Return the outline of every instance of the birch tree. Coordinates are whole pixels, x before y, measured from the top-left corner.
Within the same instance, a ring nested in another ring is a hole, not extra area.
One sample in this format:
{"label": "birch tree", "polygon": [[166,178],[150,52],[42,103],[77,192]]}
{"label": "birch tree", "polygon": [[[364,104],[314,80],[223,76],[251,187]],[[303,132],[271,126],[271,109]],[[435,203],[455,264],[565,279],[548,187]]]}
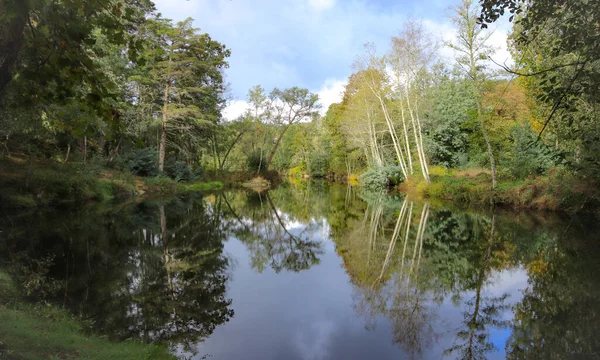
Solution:
{"label": "birch tree", "polygon": [[448,46],[455,50],[457,55],[456,60],[459,67],[472,83],[477,110],[477,117],[490,161],[490,165],[492,176],[492,189],[496,188],[497,184],[495,158],[484,117],[485,117],[484,111],[482,103],[483,99],[483,85],[488,75],[485,62],[494,51],[493,47],[489,45],[489,40],[493,33],[488,31],[480,26],[477,22],[480,15],[478,6],[471,0],[464,0],[461,4],[452,9],[453,13],[452,21],[456,27],[457,33],[457,37],[455,41],[448,43]]}
{"label": "birch tree", "polygon": [[[398,36],[392,38],[392,47],[387,57],[388,63],[392,73],[394,95],[399,104],[403,128],[405,148],[408,154],[412,154],[409,138],[409,128],[413,129],[414,145],[422,174],[426,182],[430,182],[429,170],[423,144],[423,138],[421,120],[420,107],[423,97],[422,92],[427,74],[437,52],[437,46],[423,27],[422,23],[409,19]],[[410,173],[413,174],[413,166],[411,156],[407,156]],[[407,127],[408,117],[410,121]]]}
{"label": "birch tree", "polygon": [[374,48],[371,44],[366,44],[366,55],[356,60],[354,66],[357,71],[361,83],[365,86],[372,92],[381,108],[389,133],[397,160],[402,172],[404,178],[408,178],[409,174],[409,169],[407,163],[407,157],[411,155],[403,150],[401,142],[397,134],[394,122],[390,114],[387,97],[390,91],[389,81],[384,60],[376,56]]}
{"label": "birch tree", "polygon": [[364,86],[361,80],[362,75],[360,72],[351,76],[345,90],[346,107],[343,114],[345,119],[342,126],[349,139],[354,146],[361,149],[366,157],[369,164],[378,167],[384,166],[385,162],[384,150],[380,143],[381,134],[388,131],[385,129],[386,125],[383,121],[383,115],[374,95],[368,87]]}

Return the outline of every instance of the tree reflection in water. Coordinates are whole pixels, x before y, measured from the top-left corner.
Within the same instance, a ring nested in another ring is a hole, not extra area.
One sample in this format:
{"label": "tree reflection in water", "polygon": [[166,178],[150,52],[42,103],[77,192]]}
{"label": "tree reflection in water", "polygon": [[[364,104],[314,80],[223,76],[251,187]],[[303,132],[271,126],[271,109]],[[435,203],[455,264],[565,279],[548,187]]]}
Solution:
{"label": "tree reflection in water", "polygon": [[[376,195],[355,191],[353,187],[306,182],[291,186],[285,185],[265,193],[230,191],[203,197],[194,195],[125,206],[109,210],[89,208],[71,212],[39,212],[19,214],[0,222],[0,253],[16,278],[23,278],[27,263],[51,264],[45,276],[50,289],[42,289],[39,295],[50,294],[53,287],[60,289],[47,299],[68,306],[97,331],[115,340],[134,339],[171,344],[188,356],[219,326],[233,317],[232,303],[225,294],[231,271],[231,261],[223,252],[225,239],[235,237],[246,247],[255,271],[294,272],[307,270],[319,263],[327,236],[332,240],[352,287],[355,311],[364,316],[368,329],[375,329],[378,320],[389,326],[393,342],[412,358],[424,357],[432,347],[451,358],[476,359],[490,357],[507,338],[493,339],[500,329],[508,338],[505,350],[508,358],[592,358],[600,352],[599,331],[599,289],[597,240],[589,225],[558,226],[545,217],[538,222],[496,212],[485,215],[430,208],[430,204],[407,200],[403,195]],[[528,277],[529,285],[515,302],[495,286],[498,274],[516,269]],[[460,314],[458,321],[450,315]]]}
{"label": "tree reflection in water", "polygon": [[[369,204],[361,221],[350,225],[343,237],[337,240],[339,244],[338,250],[344,259],[347,270],[355,286],[355,309],[366,317],[367,328],[375,328],[377,316],[383,316],[390,321],[393,333],[393,341],[414,358],[423,357],[423,350],[428,348],[442,336],[448,336],[438,325],[441,317],[436,308],[447,299],[452,299],[454,304],[462,309],[464,319],[460,328],[450,330],[455,338],[453,345],[444,352],[447,356],[463,358],[484,358],[491,352],[497,350],[490,339],[490,329],[500,329],[510,324],[501,318],[511,308],[507,303],[508,295],[486,296],[485,286],[489,283],[491,273],[508,265],[511,252],[497,234],[494,214],[489,218],[481,216],[454,215],[441,211],[430,217],[429,203],[419,204],[404,199],[398,208],[386,202],[385,198],[367,198]],[[396,214],[394,218],[384,216],[389,213]]]}
{"label": "tree reflection in water", "polygon": [[223,254],[224,228],[221,221],[219,203],[209,204],[196,196],[182,200],[176,198],[167,201],[149,202],[98,215],[96,210],[67,213],[36,213],[36,227],[26,226],[32,219],[26,215],[13,219],[13,226],[20,229],[2,242],[4,254],[19,254],[31,259],[53,256],[55,262],[48,275],[63,280],[65,286],[54,299],[72,308],[81,318],[92,320],[94,330],[114,340],[139,339],[144,341],[178,344],[188,351],[194,351],[196,343],[211,335],[215,328],[232,317],[231,302],[225,295],[229,261]]}
{"label": "tree reflection in water", "polygon": [[304,224],[297,223],[301,230],[296,236],[291,228],[297,220],[290,214],[282,212],[277,208],[269,192],[261,193],[249,192],[244,194],[246,199],[237,199],[233,205],[225,192],[221,195],[232,217],[236,220],[237,224],[229,227],[233,235],[247,246],[251,255],[252,267],[259,272],[264,271],[267,265],[277,272],[284,270],[297,272],[308,269],[312,266],[319,263],[319,256],[323,253],[321,241],[313,240],[318,224],[314,221]]}
{"label": "tree reflection in water", "polygon": [[367,318],[368,328],[374,328],[376,315],[383,315],[391,321],[393,332],[393,341],[414,357],[420,355],[423,349],[430,344],[435,335],[432,323],[432,314],[427,307],[426,291],[418,286],[420,271],[421,259],[423,252],[423,241],[429,215],[429,204],[423,204],[419,215],[414,217],[415,203],[403,200],[395,221],[389,221],[393,226],[388,227],[383,220],[385,211],[383,200],[378,199],[368,207],[363,222],[348,237],[357,241],[365,238],[368,245],[365,268],[356,279],[356,303],[355,308]]}
{"label": "tree reflection in water", "polygon": [[470,299],[464,302],[463,307],[466,309],[462,312],[464,319],[462,323],[463,327],[456,332],[455,344],[445,351],[445,355],[456,355],[462,359],[485,359],[488,353],[498,350],[491,340],[490,333],[490,328],[504,328],[509,325],[509,321],[502,320],[502,316],[505,311],[509,310],[510,306],[505,303],[509,295],[505,293],[501,296],[494,297],[485,295],[484,291],[484,287],[493,266],[493,254],[492,250],[495,246],[496,234],[496,217],[492,212],[488,244],[483,249],[483,255],[475,279],[475,295]]}

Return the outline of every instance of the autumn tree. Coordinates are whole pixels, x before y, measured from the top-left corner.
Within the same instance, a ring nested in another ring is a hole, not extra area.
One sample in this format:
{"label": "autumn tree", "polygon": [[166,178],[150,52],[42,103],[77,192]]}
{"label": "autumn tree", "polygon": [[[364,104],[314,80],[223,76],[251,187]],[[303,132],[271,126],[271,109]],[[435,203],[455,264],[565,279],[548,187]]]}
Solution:
{"label": "autumn tree", "polygon": [[456,60],[459,67],[472,83],[473,90],[477,111],[477,117],[484,140],[489,158],[492,176],[492,189],[497,187],[496,165],[494,153],[488,132],[488,126],[485,120],[486,114],[483,104],[483,87],[485,82],[489,77],[489,73],[486,69],[486,62],[489,56],[493,53],[494,49],[488,44],[492,33],[481,28],[477,22],[480,13],[472,0],[464,0],[461,4],[452,9],[453,13],[452,21],[456,27],[457,33],[457,39],[453,42],[447,44],[456,52],[457,56]]}

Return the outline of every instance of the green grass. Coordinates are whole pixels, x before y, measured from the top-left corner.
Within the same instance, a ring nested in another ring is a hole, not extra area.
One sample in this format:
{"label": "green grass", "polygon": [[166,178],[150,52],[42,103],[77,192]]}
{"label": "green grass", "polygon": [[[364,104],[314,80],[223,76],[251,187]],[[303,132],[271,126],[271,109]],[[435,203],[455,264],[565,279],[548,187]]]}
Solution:
{"label": "green grass", "polygon": [[582,179],[564,171],[551,171],[548,175],[525,179],[501,179],[496,189],[492,191],[491,184],[491,177],[486,173],[474,174],[456,174],[450,173],[431,176],[432,182],[428,185],[422,180],[410,180],[401,185],[399,190],[424,198],[451,201],[457,203],[477,205],[484,205],[492,203],[518,209],[531,209],[555,211],[562,211],[570,213],[591,212],[597,211],[600,207],[600,188],[595,180],[589,179]]}
{"label": "green grass", "polygon": [[45,161],[35,162],[32,166],[29,181],[27,175],[29,166],[26,160],[16,158],[0,161],[0,206],[7,208],[29,208],[37,206],[49,206],[92,201],[107,201],[117,198],[122,199],[134,196],[136,191],[135,186],[132,181],[123,178],[116,172],[111,172],[94,165],[86,165],[79,163],[62,164]]}
{"label": "green grass", "polygon": [[189,184],[181,184],[181,185],[185,191],[205,191],[218,190],[223,189],[224,185],[221,181],[210,181],[208,182],[197,182]]}
{"label": "green grass", "polygon": [[165,346],[147,345],[138,342],[130,341],[115,343],[101,337],[84,334],[80,324],[74,317],[65,310],[52,305],[42,304],[33,305],[25,303],[19,296],[9,276],[4,272],[0,270],[0,358],[17,359],[130,359],[134,360],[153,359],[176,359],[168,351]]}
{"label": "green grass", "polygon": [[220,181],[199,181],[191,183],[179,183],[165,176],[155,176],[157,177],[146,178],[144,181],[148,192],[153,193],[170,194],[174,194],[197,191],[209,191],[222,189],[225,185]]}

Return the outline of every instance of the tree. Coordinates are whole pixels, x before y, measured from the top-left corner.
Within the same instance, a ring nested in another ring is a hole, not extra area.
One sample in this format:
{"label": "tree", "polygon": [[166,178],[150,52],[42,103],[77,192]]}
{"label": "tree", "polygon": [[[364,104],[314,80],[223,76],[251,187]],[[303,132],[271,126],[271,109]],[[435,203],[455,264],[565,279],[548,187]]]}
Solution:
{"label": "tree", "polygon": [[160,172],[164,172],[165,154],[168,146],[188,155],[201,142],[203,133],[220,120],[220,110],[225,101],[223,97],[224,89],[222,69],[228,66],[226,60],[230,52],[225,46],[213,40],[206,34],[198,34],[198,29],[192,27],[193,19],[189,18],[173,27],[170,21],[158,17],[149,23],[149,30],[156,42],[147,54],[151,62],[148,75],[151,81],[151,89],[157,89],[160,96],[155,97],[157,112],[161,113],[158,166]]}
{"label": "tree", "polygon": [[343,101],[344,102],[343,117],[343,121],[340,125],[347,136],[348,140],[352,146],[363,151],[364,155],[370,167],[382,167],[386,163],[387,157],[384,151],[381,137],[388,133],[387,122],[382,121],[384,117],[382,110],[375,95],[365,83],[364,80],[368,75],[361,71],[351,75],[345,90]]}
{"label": "tree", "polygon": [[362,86],[364,86],[372,92],[381,108],[397,160],[402,172],[404,178],[408,178],[409,172],[408,158],[410,157],[409,149],[403,148],[401,139],[397,134],[394,122],[390,113],[387,99],[386,98],[390,92],[389,78],[386,71],[385,60],[376,56],[374,47],[370,44],[365,44],[367,52],[364,58],[358,58],[354,65],[357,70]]}
{"label": "tree", "polygon": [[469,146],[468,140],[471,130],[468,125],[471,113],[475,112],[476,107],[470,82],[462,78],[457,74],[447,74],[443,70],[435,76],[437,83],[428,90],[424,113],[424,135],[425,146],[433,164],[440,165],[446,168],[452,168],[467,165]]}
{"label": "tree", "polygon": [[423,143],[423,136],[420,115],[420,104],[423,100],[423,92],[427,87],[427,77],[430,67],[434,60],[437,50],[437,45],[431,41],[431,35],[426,32],[420,22],[409,20],[404,26],[400,34],[392,39],[392,50],[388,56],[388,60],[394,74],[395,96],[399,102],[406,146],[411,174],[413,170],[408,132],[405,116],[405,106],[408,111],[412,126],[414,138],[414,144],[423,176],[426,182],[430,183],[429,171]]}
{"label": "tree", "polygon": [[489,158],[492,176],[492,188],[496,188],[497,182],[495,156],[489,136],[485,119],[485,111],[482,104],[483,98],[483,85],[488,75],[486,72],[485,62],[493,52],[493,48],[487,43],[492,34],[491,32],[487,32],[478,25],[479,11],[474,5],[473,0],[463,0],[462,4],[452,9],[454,13],[452,20],[456,27],[458,33],[456,42],[447,44],[459,54],[456,59],[459,66],[472,83],[473,91],[477,109],[477,117],[487,150]]}
{"label": "tree", "polygon": [[[600,45],[600,31],[598,27],[598,18],[600,18],[600,4],[599,0],[537,1],[495,0],[482,0],[480,21],[483,28],[494,22],[507,12],[511,13],[509,20],[514,22],[514,29],[511,39],[515,59],[518,59],[516,69],[506,68],[510,73],[526,77],[531,96],[535,97],[541,114],[540,125],[536,141],[545,140],[567,156],[568,165],[586,175],[598,176],[600,172],[600,132],[597,125],[597,109],[599,105],[597,90],[600,83]],[[543,138],[545,132],[551,135]]]}
{"label": "tree", "polygon": [[275,154],[284,135],[291,125],[301,121],[310,119],[317,114],[317,110],[321,107],[318,103],[318,95],[311,93],[308,89],[304,89],[297,87],[293,87],[284,90],[280,90],[276,88],[270,94],[269,99],[272,109],[269,120],[274,124],[281,127],[280,133],[278,135],[273,148],[270,152],[264,170],[268,170]]}
{"label": "tree", "polygon": [[[130,59],[135,59],[143,44],[135,36],[134,29],[154,7],[150,0],[108,0],[90,1],[78,0],[63,2],[44,0],[0,0],[0,100],[4,96],[6,88],[16,71],[22,76],[38,83],[38,87],[42,87],[57,79],[68,80],[70,85],[80,83],[83,78],[90,87],[90,93],[98,95],[106,91],[106,83],[92,80],[102,76],[91,59],[93,53],[88,51],[88,47],[95,42],[93,31],[100,27],[110,43],[126,46]],[[43,94],[44,90],[30,89]],[[64,77],[67,72],[71,77]]]}

